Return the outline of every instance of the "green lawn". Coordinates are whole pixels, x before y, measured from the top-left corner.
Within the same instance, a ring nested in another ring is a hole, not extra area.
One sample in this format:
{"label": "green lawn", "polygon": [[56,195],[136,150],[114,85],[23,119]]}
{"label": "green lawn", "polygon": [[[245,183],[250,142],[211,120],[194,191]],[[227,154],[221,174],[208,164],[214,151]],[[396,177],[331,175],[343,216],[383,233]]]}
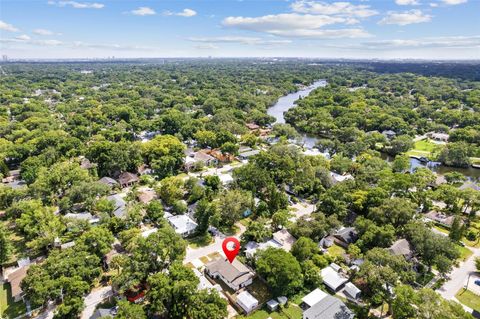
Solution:
{"label": "green lawn", "polygon": [[208,233],[204,234],[206,235],[197,236],[192,238],[187,239],[188,243],[191,248],[197,248],[207,246],[214,242],[214,240],[210,234]]}
{"label": "green lawn", "polygon": [[432,227],[439,231],[443,233],[448,235],[450,232],[449,230],[442,226],[438,225],[435,225]]}
{"label": "green lawn", "polygon": [[460,250],[460,255],[459,259],[462,261],[464,261],[468,259],[473,253],[471,250],[466,247],[458,246],[459,252]]}
{"label": "green lawn", "polygon": [[270,312],[262,308],[247,316],[242,315],[235,317],[238,319],[266,319],[270,317],[273,319],[302,319],[302,311],[297,305],[290,305],[282,310],[278,310],[274,312]]}
{"label": "green lawn", "polygon": [[477,311],[480,311],[480,297],[469,290],[466,290],[462,288],[455,296],[460,302],[468,307],[473,309]]}
{"label": "green lawn", "polygon": [[434,143],[427,139],[419,141],[418,141],[414,143],[414,150],[421,151],[432,152],[437,146],[438,145]]}
{"label": "green lawn", "polygon": [[346,250],[340,246],[339,246],[335,244],[328,248],[328,253],[334,257],[339,257],[344,256],[342,255],[346,253]]}
{"label": "green lawn", "polygon": [[0,318],[14,318],[26,312],[25,304],[21,301],[15,303],[11,296],[10,284],[3,284],[0,288]]}

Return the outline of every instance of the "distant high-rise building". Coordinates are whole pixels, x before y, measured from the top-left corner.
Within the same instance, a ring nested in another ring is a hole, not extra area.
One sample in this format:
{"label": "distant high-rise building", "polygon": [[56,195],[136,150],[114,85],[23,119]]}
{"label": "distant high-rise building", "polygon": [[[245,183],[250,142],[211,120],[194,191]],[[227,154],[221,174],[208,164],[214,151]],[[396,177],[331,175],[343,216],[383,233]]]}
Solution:
{"label": "distant high-rise building", "polygon": [[8,62],[8,56],[6,55],[2,55],[2,61],[4,62]]}

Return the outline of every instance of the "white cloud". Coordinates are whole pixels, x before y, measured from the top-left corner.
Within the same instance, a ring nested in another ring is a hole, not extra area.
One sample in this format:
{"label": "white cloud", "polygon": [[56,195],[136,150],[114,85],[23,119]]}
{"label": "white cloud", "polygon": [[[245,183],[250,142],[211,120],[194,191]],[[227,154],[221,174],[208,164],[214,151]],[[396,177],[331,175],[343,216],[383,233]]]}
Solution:
{"label": "white cloud", "polygon": [[29,36],[25,35],[24,36],[20,36],[13,38],[0,38],[0,42],[7,43],[20,43],[33,45],[46,46],[55,46],[63,44],[63,42],[56,40],[32,40]]}
{"label": "white cloud", "polygon": [[131,11],[132,14],[140,16],[153,15],[157,14],[156,13],[154,10],[148,7],[140,7],[136,9]]}
{"label": "white cloud", "polygon": [[197,12],[191,9],[187,8],[183,10],[180,12],[176,12],[166,11],[165,10],[163,14],[167,16],[177,16],[188,17],[192,17],[198,14],[197,13]]}
{"label": "white cloud", "polygon": [[441,2],[447,5],[457,5],[465,3],[467,3],[468,0],[441,0]]}
{"label": "white cloud", "polygon": [[395,0],[395,3],[398,5],[419,5],[420,3],[419,4],[418,0]]}
{"label": "white cloud", "polygon": [[388,11],[386,17],[379,21],[379,24],[393,24],[402,26],[411,24],[422,23],[431,21],[432,17],[431,15],[426,15],[420,10],[409,10],[411,11],[400,12]]}
{"label": "white cloud", "polygon": [[51,31],[46,29],[36,29],[32,31],[34,32],[32,33],[36,33],[34,34],[45,36],[52,35],[55,33]]}
{"label": "white cloud", "polygon": [[195,46],[196,49],[207,50],[212,50],[219,49],[219,47],[214,45],[215,44],[209,43],[205,43],[207,44],[200,44]]}
{"label": "white cloud", "polygon": [[335,2],[331,3],[312,1],[300,0],[292,3],[291,7],[294,12],[301,13],[315,14],[328,15],[334,15],[354,17],[364,18],[378,14],[378,11],[371,9],[369,5],[355,5],[348,2]]}
{"label": "white cloud", "polygon": [[480,35],[476,36],[462,36],[440,37],[429,37],[417,39],[397,39],[365,42],[361,45],[373,49],[385,49],[418,48],[466,48],[464,49],[480,48]]}
{"label": "white cloud", "polygon": [[17,28],[12,25],[0,20],[0,30],[12,32],[17,32],[20,30]]}
{"label": "white cloud", "polygon": [[303,14],[293,13],[285,13],[287,14],[269,15],[258,17],[228,17],[223,20],[222,25],[229,27],[234,27],[240,29],[266,33],[279,36],[290,37],[322,38],[365,37],[370,36],[366,31],[360,28],[348,29],[327,30],[321,29],[323,26],[341,23],[350,24],[353,22],[351,18],[336,16]]}
{"label": "white cloud", "polygon": [[272,39],[274,40],[259,38],[261,37],[256,37],[234,36],[223,36],[219,37],[192,37],[187,39],[192,42],[213,43],[237,43],[251,45],[273,45],[286,44],[291,43],[291,40],[287,40],[283,39],[282,40]]}
{"label": "white cloud", "polygon": [[27,41],[31,39],[28,35],[24,34],[16,37],[15,38],[21,41]]}
{"label": "white cloud", "polygon": [[147,47],[115,44],[101,43],[87,43],[79,41],[69,42],[64,42],[57,40],[53,39],[45,40],[35,40],[26,35],[22,35],[14,38],[0,38],[0,43],[15,43],[27,45],[40,46],[60,46],[68,48],[72,48],[76,49],[80,48],[103,49],[118,50],[125,51],[146,50],[150,50],[153,48]]}
{"label": "white cloud", "polygon": [[429,3],[430,7],[438,7],[438,3]]}
{"label": "white cloud", "polygon": [[66,1],[48,1],[49,6],[50,5],[55,5],[61,7],[62,7],[70,6],[76,9],[101,9],[105,7],[105,5],[101,3],[90,2],[86,2]]}

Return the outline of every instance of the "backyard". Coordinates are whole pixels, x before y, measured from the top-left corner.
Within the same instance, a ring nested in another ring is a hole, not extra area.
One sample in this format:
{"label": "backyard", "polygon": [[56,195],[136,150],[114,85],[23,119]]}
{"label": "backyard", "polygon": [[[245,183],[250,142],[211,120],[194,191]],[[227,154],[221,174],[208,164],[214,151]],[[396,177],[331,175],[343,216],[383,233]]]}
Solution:
{"label": "backyard", "polygon": [[26,308],[24,303],[22,301],[18,302],[14,302],[11,296],[10,286],[7,282],[0,287],[0,318],[14,318],[26,312]]}

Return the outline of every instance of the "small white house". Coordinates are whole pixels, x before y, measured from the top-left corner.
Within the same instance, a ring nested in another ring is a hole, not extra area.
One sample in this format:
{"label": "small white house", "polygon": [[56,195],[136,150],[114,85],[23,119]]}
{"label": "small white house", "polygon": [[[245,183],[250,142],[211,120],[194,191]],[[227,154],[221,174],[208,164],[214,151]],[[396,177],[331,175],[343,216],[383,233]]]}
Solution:
{"label": "small white house", "polygon": [[247,314],[248,314],[253,311],[257,306],[258,308],[258,300],[251,295],[248,291],[245,290],[243,291],[237,295],[237,305],[241,307],[245,312]]}
{"label": "small white house", "polygon": [[176,216],[171,216],[168,220],[171,225],[174,229],[176,233],[181,235],[183,237],[189,236],[189,235],[193,234],[198,225],[195,221],[192,220],[189,216],[185,215],[174,215]]}

